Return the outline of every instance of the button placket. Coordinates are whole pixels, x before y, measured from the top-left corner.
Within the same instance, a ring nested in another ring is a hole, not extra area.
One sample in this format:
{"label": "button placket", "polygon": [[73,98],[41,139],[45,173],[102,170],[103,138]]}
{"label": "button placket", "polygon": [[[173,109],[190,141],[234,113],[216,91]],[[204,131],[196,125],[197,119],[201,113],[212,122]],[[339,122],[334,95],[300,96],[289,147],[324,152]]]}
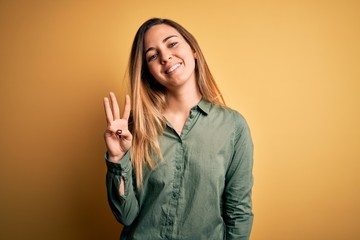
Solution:
{"label": "button placket", "polygon": [[169,209],[166,215],[166,223],[165,228],[162,235],[163,237],[171,239],[174,232],[178,231],[177,221],[178,221],[176,213],[177,213],[179,205],[179,201],[181,200],[181,184],[183,175],[186,149],[186,145],[185,142],[186,136],[196,121],[196,116],[200,113],[196,110],[192,109],[187,120],[186,121],[180,136],[175,132],[178,139],[176,144],[178,144],[173,164],[174,168],[174,176],[172,185],[172,189],[169,193]]}

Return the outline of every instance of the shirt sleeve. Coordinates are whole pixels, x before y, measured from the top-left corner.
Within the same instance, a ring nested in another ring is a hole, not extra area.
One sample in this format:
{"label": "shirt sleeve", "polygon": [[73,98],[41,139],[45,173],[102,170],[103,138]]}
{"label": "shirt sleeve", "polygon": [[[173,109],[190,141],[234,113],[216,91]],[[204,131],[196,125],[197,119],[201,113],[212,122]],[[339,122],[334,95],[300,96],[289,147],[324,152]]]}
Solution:
{"label": "shirt sleeve", "polygon": [[226,174],[224,198],[224,221],[226,225],[226,240],[248,240],[250,236],[253,220],[252,203],[251,194],[252,196],[253,176],[252,172],[253,166],[253,145],[249,128],[245,120],[241,115],[237,113],[235,122],[236,126],[234,132],[234,137],[233,141],[234,147],[234,152],[233,157]]}
{"label": "shirt sleeve", "polygon": [[[135,194],[134,190],[132,174],[132,167],[130,159],[130,155],[129,150],[124,156],[119,163],[114,163],[107,160],[107,154],[106,152],[105,159],[107,167],[106,182],[108,201],[111,209],[116,219],[123,225],[128,226],[132,223],[137,216],[139,212],[139,208],[138,201]],[[125,184],[125,194],[123,195],[120,194],[120,184],[123,180]]]}

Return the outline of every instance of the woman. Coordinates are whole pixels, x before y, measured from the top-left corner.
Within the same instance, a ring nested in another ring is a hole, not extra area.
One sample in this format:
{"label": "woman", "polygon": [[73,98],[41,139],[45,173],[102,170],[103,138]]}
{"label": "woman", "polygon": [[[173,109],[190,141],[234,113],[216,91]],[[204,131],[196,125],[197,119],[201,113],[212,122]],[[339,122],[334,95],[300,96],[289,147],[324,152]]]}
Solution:
{"label": "woman", "polygon": [[249,129],[243,117],[237,112],[226,107],[220,92],[211,74],[198,44],[193,36],[180,25],[171,20],[154,18],[147,21],[141,26],[136,34],[132,47],[129,68],[131,87],[131,99],[126,95],[124,111],[121,116],[115,95],[110,92],[110,98],[104,98],[107,126],[105,133],[105,141],[107,149],[106,161],[108,170],[106,180],[109,204],[117,220],[124,225],[120,239],[249,239],[253,218],[251,201],[253,153],[253,147]]}

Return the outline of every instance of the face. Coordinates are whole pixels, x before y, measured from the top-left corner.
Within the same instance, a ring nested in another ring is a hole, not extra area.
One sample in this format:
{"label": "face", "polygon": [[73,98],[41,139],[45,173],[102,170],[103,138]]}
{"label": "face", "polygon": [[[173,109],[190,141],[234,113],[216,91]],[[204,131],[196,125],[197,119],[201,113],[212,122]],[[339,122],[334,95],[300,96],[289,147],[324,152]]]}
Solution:
{"label": "face", "polygon": [[169,90],[176,90],[183,86],[195,86],[195,54],[189,45],[179,32],[171,26],[164,24],[160,24],[152,27],[145,33],[144,40],[145,59],[150,72],[159,83]]}

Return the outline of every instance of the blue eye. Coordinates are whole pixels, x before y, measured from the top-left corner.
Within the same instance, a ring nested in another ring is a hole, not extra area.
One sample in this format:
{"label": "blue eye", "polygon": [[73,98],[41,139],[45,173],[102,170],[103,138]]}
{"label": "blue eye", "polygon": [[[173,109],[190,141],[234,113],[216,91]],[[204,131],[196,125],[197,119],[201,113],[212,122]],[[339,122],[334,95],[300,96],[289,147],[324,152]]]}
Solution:
{"label": "blue eye", "polygon": [[171,48],[177,45],[179,43],[177,42],[173,42],[169,44],[170,49]]}
{"label": "blue eye", "polygon": [[151,55],[148,59],[149,62],[155,59],[156,59],[156,58],[158,54],[153,54],[155,55]]}

